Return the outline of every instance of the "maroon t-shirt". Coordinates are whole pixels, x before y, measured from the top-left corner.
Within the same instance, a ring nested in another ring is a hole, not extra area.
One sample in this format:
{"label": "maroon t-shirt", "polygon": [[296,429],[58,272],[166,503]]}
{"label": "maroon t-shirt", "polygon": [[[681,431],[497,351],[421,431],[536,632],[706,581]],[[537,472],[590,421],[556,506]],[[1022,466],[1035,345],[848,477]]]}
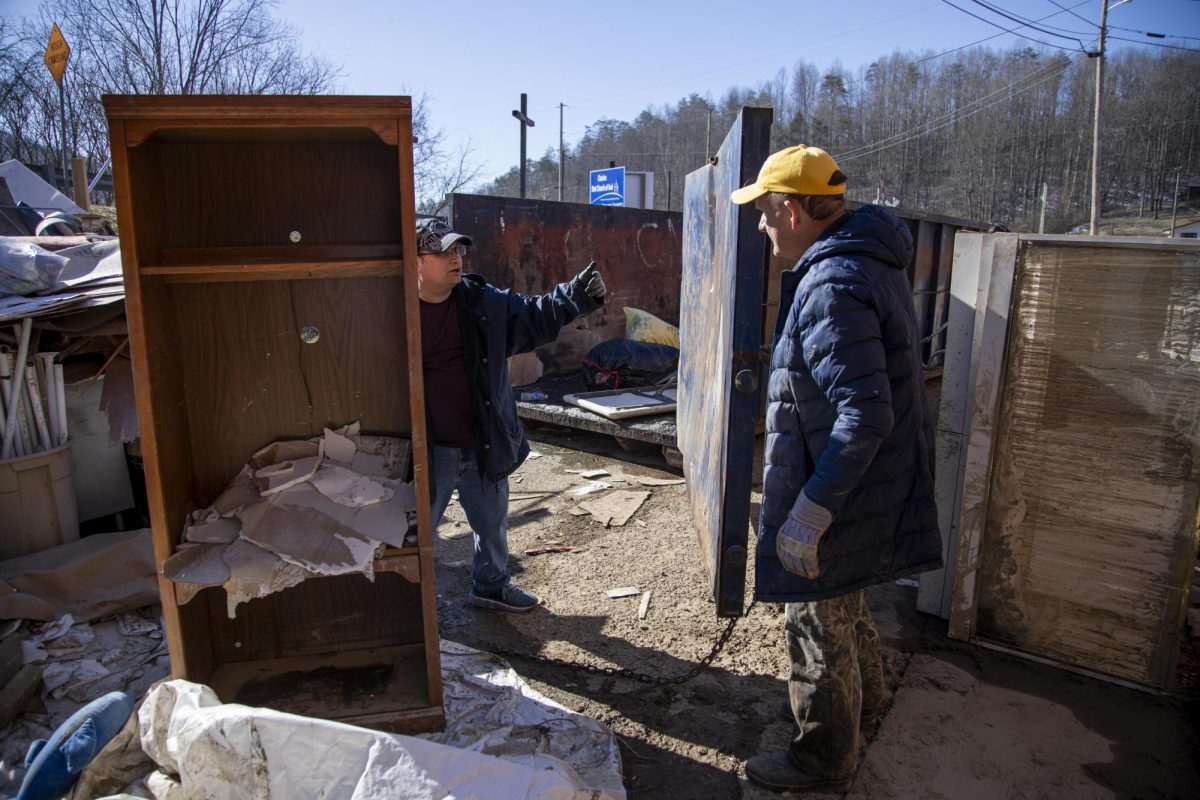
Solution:
{"label": "maroon t-shirt", "polygon": [[452,294],[449,299],[440,303],[420,302],[423,361],[426,407],[432,427],[430,437],[434,443],[443,446],[465,448],[472,447],[473,415],[469,384],[463,352],[458,306],[455,298]]}

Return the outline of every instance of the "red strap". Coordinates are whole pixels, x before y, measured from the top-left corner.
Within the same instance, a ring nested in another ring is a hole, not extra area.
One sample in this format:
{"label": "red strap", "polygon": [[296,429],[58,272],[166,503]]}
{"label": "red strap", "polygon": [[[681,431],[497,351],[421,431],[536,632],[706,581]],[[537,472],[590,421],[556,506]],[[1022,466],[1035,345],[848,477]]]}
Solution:
{"label": "red strap", "polygon": [[610,379],[612,382],[612,388],[617,389],[620,383],[620,375],[618,370],[606,370],[598,364],[588,359],[584,358],[581,362],[585,365],[594,368],[597,372],[606,377],[601,385],[607,385]]}

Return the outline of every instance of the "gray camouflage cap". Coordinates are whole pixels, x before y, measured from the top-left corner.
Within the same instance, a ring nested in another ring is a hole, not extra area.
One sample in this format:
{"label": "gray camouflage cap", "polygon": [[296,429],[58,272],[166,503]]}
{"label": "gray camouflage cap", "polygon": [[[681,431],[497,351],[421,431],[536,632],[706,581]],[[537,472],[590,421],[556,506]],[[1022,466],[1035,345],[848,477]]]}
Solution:
{"label": "gray camouflage cap", "polygon": [[457,243],[472,245],[470,237],[454,232],[446,222],[440,218],[433,217],[419,220],[416,225],[417,241],[417,250],[422,253],[441,253],[445,252]]}

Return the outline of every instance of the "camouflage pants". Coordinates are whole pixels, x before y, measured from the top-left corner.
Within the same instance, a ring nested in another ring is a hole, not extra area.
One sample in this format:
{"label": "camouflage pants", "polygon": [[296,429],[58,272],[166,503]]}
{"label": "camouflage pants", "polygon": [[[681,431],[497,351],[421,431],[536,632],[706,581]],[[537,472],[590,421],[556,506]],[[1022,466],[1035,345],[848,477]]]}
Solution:
{"label": "camouflage pants", "polygon": [[875,722],[883,712],[884,684],[878,636],[862,590],[828,600],[786,604],[786,638],[793,669],[789,680],[789,697],[798,729],[788,754],[796,767],[811,774],[833,778],[851,776],[857,768],[860,721]]}

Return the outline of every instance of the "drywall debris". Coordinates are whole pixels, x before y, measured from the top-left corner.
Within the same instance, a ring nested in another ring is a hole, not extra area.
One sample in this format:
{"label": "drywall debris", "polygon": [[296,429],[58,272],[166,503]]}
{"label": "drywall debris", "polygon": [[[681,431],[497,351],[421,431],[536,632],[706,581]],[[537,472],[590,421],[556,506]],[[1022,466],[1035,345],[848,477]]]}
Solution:
{"label": "drywall debris", "polygon": [[642,595],[637,614],[639,620],[644,620],[647,615],[652,594],[652,590],[647,590]]}
{"label": "drywall debris", "polygon": [[601,498],[582,502],[579,507],[589,512],[598,521],[606,525],[619,526],[624,526],[650,495],[649,491],[618,490]]}
{"label": "drywall debris", "polygon": [[612,488],[610,484],[597,481],[593,481],[572,491],[571,494],[575,496],[582,496]]}
{"label": "drywall debris", "polygon": [[686,482],[684,478],[661,478],[649,476],[636,476],[635,479],[639,484],[646,486],[663,486],[680,485]]}

